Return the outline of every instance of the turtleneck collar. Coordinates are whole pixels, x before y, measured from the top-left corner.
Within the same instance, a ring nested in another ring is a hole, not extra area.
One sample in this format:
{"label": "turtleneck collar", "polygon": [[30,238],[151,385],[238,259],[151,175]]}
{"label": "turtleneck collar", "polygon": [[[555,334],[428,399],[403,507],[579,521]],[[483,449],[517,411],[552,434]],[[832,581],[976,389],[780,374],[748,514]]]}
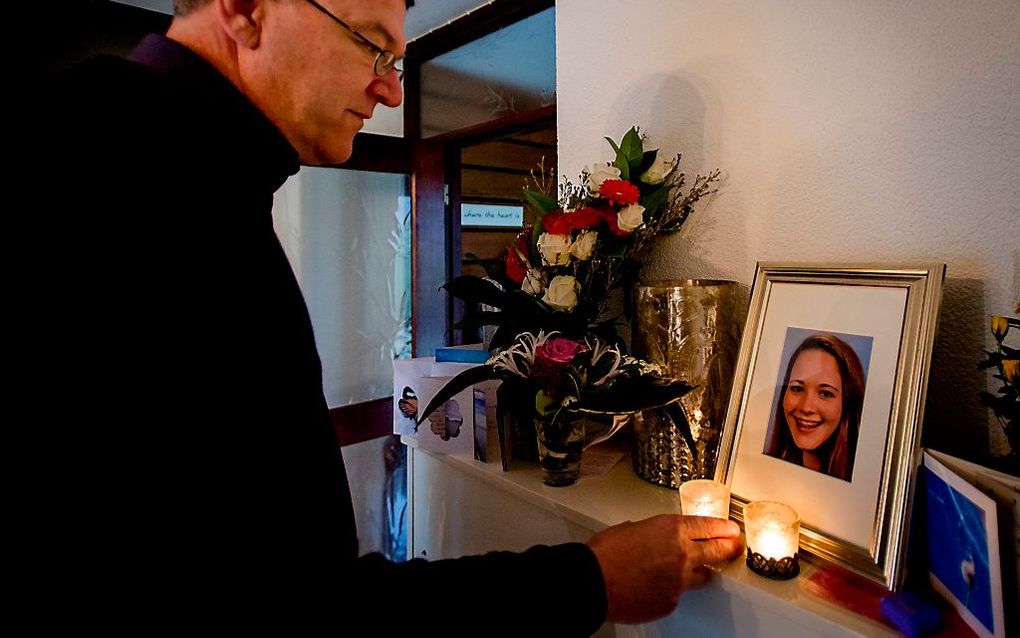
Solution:
{"label": "turtleneck collar", "polygon": [[299,167],[298,153],[269,119],[241,93],[239,89],[201,56],[185,46],[162,35],[148,34],[129,57],[131,61],[149,68],[185,86],[196,95],[196,107],[221,110],[224,114],[223,125],[234,129],[223,132],[243,141],[252,157],[264,157],[265,178],[276,191],[288,177],[296,173]]}

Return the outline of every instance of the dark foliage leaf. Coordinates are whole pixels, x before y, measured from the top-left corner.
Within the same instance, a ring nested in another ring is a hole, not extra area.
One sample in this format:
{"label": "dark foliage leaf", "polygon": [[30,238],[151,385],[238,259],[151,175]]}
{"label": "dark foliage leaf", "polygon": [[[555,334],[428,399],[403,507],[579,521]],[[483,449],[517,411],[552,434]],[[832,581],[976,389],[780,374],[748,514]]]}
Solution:
{"label": "dark foliage leaf", "polygon": [[454,328],[461,330],[473,330],[484,326],[495,325],[501,325],[507,321],[507,314],[503,312],[483,311],[476,311],[468,314],[459,321],[455,323]]}
{"label": "dark foliage leaf", "polygon": [[420,426],[432,412],[460,392],[478,383],[498,378],[495,368],[489,365],[481,365],[464,371],[456,375],[439,390],[421,413],[417,422]]}
{"label": "dark foliage leaf", "polygon": [[644,152],[638,169],[637,176],[639,177],[654,164],[658,152],[657,148]]}
{"label": "dark foliage leaf", "polygon": [[583,398],[576,407],[582,411],[626,414],[666,405],[677,400],[691,390],[692,386],[682,381],[673,381],[665,383],[657,383],[653,377],[643,376],[642,377],[624,378],[614,382],[610,388]]}
{"label": "dark foliage leaf", "polygon": [[476,276],[468,275],[463,275],[453,279],[442,286],[448,292],[455,297],[474,303],[482,303],[503,309],[507,293],[491,282]]}
{"label": "dark foliage leaf", "polygon": [[663,407],[665,412],[686,442],[692,458],[697,458],[697,448],[690,425],[682,406],[678,401]]}

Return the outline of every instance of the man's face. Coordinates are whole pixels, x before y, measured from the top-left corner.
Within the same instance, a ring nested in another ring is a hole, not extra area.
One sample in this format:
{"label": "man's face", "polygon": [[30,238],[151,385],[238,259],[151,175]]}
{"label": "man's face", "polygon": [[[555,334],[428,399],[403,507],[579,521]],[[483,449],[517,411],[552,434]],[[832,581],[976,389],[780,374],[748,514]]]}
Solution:
{"label": "man's face", "polygon": [[[375,75],[373,66],[376,53],[367,45],[305,0],[264,3],[265,19],[259,47],[251,51],[247,60],[242,58],[241,79],[250,85],[248,93],[297,149],[302,163],[312,165],[341,163],[350,157],[354,136],[372,115],[378,104],[395,108],[402,100],[402,88],[394,70],[382,77]],[[319,0],[319,4],[378,46],[402,58],[405,48],[403,33],[406,0]]]}

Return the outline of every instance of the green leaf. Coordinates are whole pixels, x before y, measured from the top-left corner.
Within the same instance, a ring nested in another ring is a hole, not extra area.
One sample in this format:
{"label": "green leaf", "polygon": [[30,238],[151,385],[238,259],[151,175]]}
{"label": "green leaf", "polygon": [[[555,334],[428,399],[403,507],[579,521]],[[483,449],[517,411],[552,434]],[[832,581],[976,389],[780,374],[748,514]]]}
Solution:
{"label": "green leaf", "polygon": [[485,381],[497,379],[498,375],[495,368],[489,365],[481,365],[464,371],[456,375],[439,390],[422,412],[417,422],[420,426],[432,412],[462,391],[472,386]]}
{"label": "green leaf", "polygon": [[609,143],[613,149],[615,154],[618,155],[620,154],[620,148],[614,140],[607,136],[605,138]]}
{"label": "green leaf", "polygon": [[620,145],[620,150],[625,157],[631,174],[637,175],[637,172],[640,167],[643,156],[642,142],[636,128],[632,127],[624,136]]}
{"label": "green leaf", "polygon": [[664,187],[660,187],[646,196],[642,198],[639,202],[649,214],[654,214],[657,210],[666,200],[668,196],[668,188]]}
{"label": "green leaf", "polygon": [[550,397],[544,390],[541,390],[536,393],[535,400],[535,408],[537,413],[544,416],[559,408],[559,402]]}
{"label": "green leaf", "polygon": [[555,199],[544,193],[528,189],[524,189],[524,196],[528,203],[538,212],[544,215],[557,209],[559,204]]}
{"label": "green leaf", "polygon": [[625,154],[622,151],[618,153],[613,165],[621,171],[620,179],[626,180],[630,180],[630,169],[628,160]]}

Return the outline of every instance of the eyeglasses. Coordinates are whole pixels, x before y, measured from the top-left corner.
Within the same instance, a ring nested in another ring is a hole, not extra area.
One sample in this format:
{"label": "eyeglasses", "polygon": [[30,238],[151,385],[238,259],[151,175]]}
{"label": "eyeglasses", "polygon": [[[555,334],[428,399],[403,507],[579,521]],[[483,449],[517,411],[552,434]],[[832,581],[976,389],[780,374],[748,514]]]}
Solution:
{"label": "eyeglasses", "polygon": [[398,58],[394,53],[380,47],[336,16],[315,0],[307,0],[307,2],[338,24],[359,40],[376,54],[373,68],[375,75],[381,77],[386,76],[392,69],[398,73],[398,79],[402,80],[403,70],[397,67]]}

